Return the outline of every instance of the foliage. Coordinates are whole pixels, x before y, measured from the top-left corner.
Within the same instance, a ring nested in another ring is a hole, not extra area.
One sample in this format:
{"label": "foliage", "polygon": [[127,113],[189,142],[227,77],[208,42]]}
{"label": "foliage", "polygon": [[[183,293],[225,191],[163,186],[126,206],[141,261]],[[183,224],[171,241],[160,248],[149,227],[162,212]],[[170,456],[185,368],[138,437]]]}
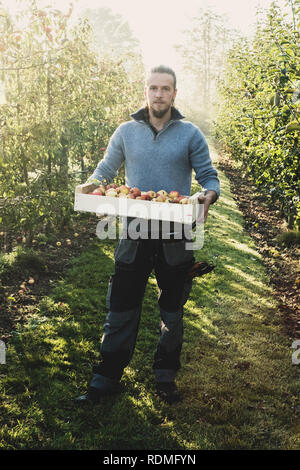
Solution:
{"label": "foliage", "polygon": [[113,57],[118,58],[123,55],[128,57],[128,51],[135,51],[135,55],[138,53],[139,41],[134,37],[127,21],[126,23],[120,14],[114,14],[110,8],[105,8],[89,9],[84,10],[82,16],[88,19],[93,32],[93,42],[95,50],[102,56],[108,54]]}
{"label": "foliage", "polygon": [[266,198],[279,203],[282,215],[286,217],[290,228],[300,226],[300,163],[299,154],[300,112],[300,44],[299,36],[300,16],[300,0],[294,0],[290,3],[294,12],[291,20],[282,13],[274,1],[264,20],[258,25],[254,39],[251,41],[244,39],[234,44],[227,56],[227,64],[223,75],[218,82],[217,116],[214,123],[214,135],[219,144],[228,152],[241,161],[245,169],[245,173],[251,176],[258,187],[266,192]]}
{"label": "foliage", "polygon": [[277,238],[277,241],[284,246],[290,247],[294,245],[300,245],[300,232],[295,230],[289,230],[289,231],[281,233]]}
{"label": "foliage", "polygon": [[183,42],[175,46],[179,54],[183,69],[178,71],[178,81],[182,81],[183,86],[178,99],[180,106],[193,122],[198,123],[205,133],[209,133],[209,124],[210,118],[212,97],[215,91],[216,79],[222,71],[225,55],[236,32],[229,30],[226,26],[226,20],[223,15],[219,15],[209,8],[204,9],[199,9],[198,15],[192,18],[188,29],[184,31]]}
{"label": "foliage", "polygon": [[[0,107],[1,138],[0,157],[0,196],[2,200],[0,227],[25,234],[29,245],[37,232],[44,231],[57,231],[73,218],[73,195],[75,185],[83,182],[102,157],[111,134],[122,121],[129,119],[129,115],[139,105],[142,94],[142,70],[138,57],[133,71],[125,70],[121,61],[107,57],[98,58],[90,46],[90,27],[87,20],[80,20],[73,28],[69,23],[72,7],[67,15],[52,8],[38,9],[36,2],[32,0],[18,18],[11,19],[4,9],[1,13],[0,78],[5,89],[5,101]],[[26,25],[21,31],[17,20]]]}

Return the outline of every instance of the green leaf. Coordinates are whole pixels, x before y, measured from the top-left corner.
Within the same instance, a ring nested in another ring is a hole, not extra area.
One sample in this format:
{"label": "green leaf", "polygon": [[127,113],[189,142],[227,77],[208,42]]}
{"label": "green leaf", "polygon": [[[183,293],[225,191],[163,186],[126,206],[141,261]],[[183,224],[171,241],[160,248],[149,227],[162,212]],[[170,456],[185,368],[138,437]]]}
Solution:
{"label": "green leaf", "polygon": [[300,125],[297,121],[293,121],[289,123],[288,123],[285,129],[287,134],[288,133],[295,131],[299,131],[300,129]]}

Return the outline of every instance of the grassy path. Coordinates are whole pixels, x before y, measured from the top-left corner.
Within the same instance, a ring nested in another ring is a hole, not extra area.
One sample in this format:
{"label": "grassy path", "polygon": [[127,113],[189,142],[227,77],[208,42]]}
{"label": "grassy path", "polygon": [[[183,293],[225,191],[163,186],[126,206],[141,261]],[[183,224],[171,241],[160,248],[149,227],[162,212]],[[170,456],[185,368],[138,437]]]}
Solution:
{"label": "grassy path", "polygon": [[277,449],[300,449],[299,366],[292,364],[291,339],[286,336],[261,259],[251,239],[243,230],[243,219],[234,202],[227,179],[221,172],[222,196],[211,209],[206,229],[204,249],[196,252],[196,258],[213,262],[217,266],[212,273],[195,281],[191,295],[185,309],[185,338],[182,355],[182,367],[178,375],[178,384],[184,395],[184,401],[174,406],[163,405],[155,396],[151,368],[158,337],[158,322],[157,293],[155,279],[151,277],[147,287],[138,339],[134,357],[123,378],[124,392],[115,398],[106,397],[100,405],[77,408],[72,401],[73,397],[84,391],[90,380],[91,366],[97,360],[103,321],[106,315],[105,302],[108,277],[113,269],[113,255],[115,241],[102,242],[96,238],[81,256],[75,259],[63,280],[41,301],[39,314],[31,316],[26,324],[17,330],[8,348],[6,365],[0,365],[0,447],[7,449]]}

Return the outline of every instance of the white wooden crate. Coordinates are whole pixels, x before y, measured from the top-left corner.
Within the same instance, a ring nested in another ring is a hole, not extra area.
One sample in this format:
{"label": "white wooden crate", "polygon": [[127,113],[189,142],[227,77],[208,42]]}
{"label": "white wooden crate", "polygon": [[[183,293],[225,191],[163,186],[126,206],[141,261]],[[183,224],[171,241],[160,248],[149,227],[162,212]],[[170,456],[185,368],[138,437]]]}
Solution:
{"label": "white wooden crate", "polygon": [[75,187],[75,195],[74,210],[94,213],[98,215],[112,215],[119,216],[134,217],[151,220],[163,220],[187,224],[192,224],[197,218],[200,206],[198,202],[198,196],[205,193],[199,191],[188,198],[193,202],[186,204],[158,202],[132,199],[124,197],[118,197],[102,196],[87,194],[95,189],[97,186],[89,183],[85,183]]}

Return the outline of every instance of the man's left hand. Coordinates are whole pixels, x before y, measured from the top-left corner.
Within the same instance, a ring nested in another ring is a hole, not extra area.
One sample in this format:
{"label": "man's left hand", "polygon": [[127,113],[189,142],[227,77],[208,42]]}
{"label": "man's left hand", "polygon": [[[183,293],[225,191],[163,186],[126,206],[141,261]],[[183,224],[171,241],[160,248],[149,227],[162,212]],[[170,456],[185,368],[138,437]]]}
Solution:
{"label": "man's left hand", "polygon": [[217,198],[217,194],[216,192],[212,190],[208,190],[205,194],[198,197],[199,202],[202,206],[199,211],[199,215],[197,221],[201,223],[205,223],[207,219],[209,207]]}

